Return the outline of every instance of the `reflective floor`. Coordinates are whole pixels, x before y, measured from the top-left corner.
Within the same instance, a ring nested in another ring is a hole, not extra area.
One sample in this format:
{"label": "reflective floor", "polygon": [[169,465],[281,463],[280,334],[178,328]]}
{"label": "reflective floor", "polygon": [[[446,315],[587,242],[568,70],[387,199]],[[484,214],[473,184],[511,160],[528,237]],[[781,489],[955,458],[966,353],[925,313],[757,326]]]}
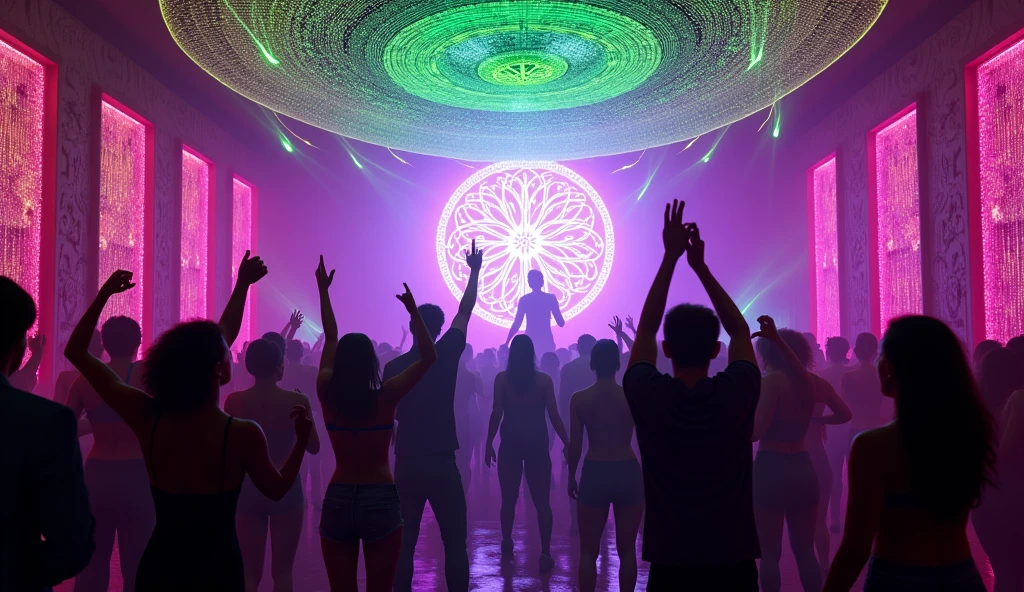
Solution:
{"label": "reflective floor", "polygon": [[[551,548],[557,565],[551,573],[541,576],[538,569],[539,542],[535,516],[521,496],[515,523],[516,559],[513,564],[501,565],[500,558],[499,496],[496,469],[475,471],[480,478],[471,485],[469,496],[469,546],[472,589],[481,592],[567,592],[576,590],[577,538],[569,534],[569,509],[561,481],[556,473],[551,497],[556,520]],[[428,510],[425,514],[416,556],[415,589],[422,592],[445,592],[443,547],[433,516]],[[319,515],[312,506],[307,508],[306,522],[294,572],[294,590],[298,592],[328,591],[328,585],[319,546],[317,531]],[[613,523],[609,521],[598,562],[598,591],[617,591],[618,562]],[[800,592],[795,564],[785,544],[782,564],[783,592]],[[990,591],[992,583],[991,568],[971,532],[976,561]],[[116,553],[111,566],[111,591],[122,592]],[[268,558],[266,571],[259,592],[273,592]],[[641,562],[637,590],[645,590],[648,566]],[[74,583],[66,582],[56,589],[60,592],[72,592]],[[833,535],[833,554],[839,542],[839,535]]]}

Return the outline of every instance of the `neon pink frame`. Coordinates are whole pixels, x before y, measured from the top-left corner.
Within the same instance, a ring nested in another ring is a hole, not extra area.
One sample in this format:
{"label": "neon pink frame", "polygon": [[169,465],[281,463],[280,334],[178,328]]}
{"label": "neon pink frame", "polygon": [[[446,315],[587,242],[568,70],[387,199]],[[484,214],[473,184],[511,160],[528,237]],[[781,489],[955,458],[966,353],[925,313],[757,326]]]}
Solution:
{"label": "neon pink frame", "polygon": [[[251,219],[250,250],[253,257],[257,255],[258,241],[257,234],[258,222],[258,190],[256,185],[235,173],[232,177],[232,195],[235,180],[251,189]],[[257,335],[257,290],[254,285],[249,291],[246,312],[249,320],[248,325],[248,336],[250,341]],[[240,262],[235,260],[234,241],[232,236],[231,259],[232,268]],[[244,341],[241,335],[235,343],[232,349],[236,351],[240,349]],[[233,290],[235,278],[231,277]]]}
{"label": "neon pink frame", "polygon": [[985,286],[985,261],[983,227],[981,205],[982,199],[980,149],[980,141],[978,91],[978,69],[990,60],[1024,39],[1024,29],[1020,29],[1001,40],[976,58],[966,64],[964,78],[965,82],[967,149],[967,163],[971,298],[972,337],[974,345],[988,338],[988,332],[985,308],[986,293]]}
{"label": "neon pink frame", "polygon": [[[215,276],[216,262],[216,204],[217,200],[216,181],[216,167],[215,163],[196,150],[182,143],[182,154],[187,153],[205,163],[208,167],[209,172],[208,185],[207,236],[206,289],[206,318],[210,318],[215,314],[216,302]],[[179,303],[178,311],[179,321],[187,320],[180,318],[181,307]],[[179,221],[179,254],[181,238]],[[179,299],[181,294],[180,283],[180,270],[179,273]],[[179,209],[181,206],[181,196],[179,190]]]}
{"label": "neon pink frame", "polygon": [[[831,161],[835,161],[836,171],[836,189],[837,215],[836,224],[837,242],[839,233],[839,172],[837,151],[829,155],[816,163],[807,170],[808,243],[809,281],[810,291],[809,308],[810,326],[816,337],[822,343],[833,335],[820,335],[821,329],[819,322],[818,267],[816,252],[817,245],[815,204],[816,200],[814,189],[814,172]],[[835,303],[839,314],[839,325],[836,335],[842,333],[842,301]]]}
{"label": "neon pink frame", "polygon": [[[877,337],[884,332],[882,313],[882,300],[885,295],[881,282],[881,256],[879,240],[879,189],[877,185],[877,157],[876,137],[882,132],[911,113],[917,111],[915,134],[918,140],[915,146],[918,167],[918,219],[921,226],[921,197],[924,187],[922,180],[924,170],[920,146],[921,114],[916,100],[868,132],[867,139],[869,202],[869,244],[872,252],[869,258],[869,279],[871,298],[871,330]],[[913,314],[923,314],[924,294],[922,248],[919,252],[918,273],[921,277],[922,291],[920,308]],[[923,227],[919,231],[923,237]],[[899,314],[911,314],[908,312]]]}
{"label": "neon pink frame", "polygon": [[37,301],[37,331],[48,338],[47,353],[43,356],[38,373],[41,384],[50,384],[53,375],[56,341],[54,331],[56,276],[56,150],[58,66],[55,59],[51,59],[41,51],[0,28],[0,39],[39,64],[44,67],[44,98],[41,189],[42,205],[40,226],[39,267],[40,274]]}

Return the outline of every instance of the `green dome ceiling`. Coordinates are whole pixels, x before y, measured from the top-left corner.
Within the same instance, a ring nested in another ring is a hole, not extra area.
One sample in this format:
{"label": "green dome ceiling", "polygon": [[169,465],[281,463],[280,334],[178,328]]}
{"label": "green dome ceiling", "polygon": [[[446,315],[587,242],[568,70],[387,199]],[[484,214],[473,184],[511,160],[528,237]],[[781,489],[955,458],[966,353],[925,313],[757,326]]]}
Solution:
{"label": "green dome ceiling", "polygon": [[175,40],[194,61],[233,90],[277,112],[348,137],[411,152],[485,161],[519,158],[554,160],[614,154],[677,142],[711,131],[765,108],[806,82],[850,49],[877,19],[887,0],[610,0],[557,1],[525,0],[482,2],[427,0],[160,0],[164,18]]}

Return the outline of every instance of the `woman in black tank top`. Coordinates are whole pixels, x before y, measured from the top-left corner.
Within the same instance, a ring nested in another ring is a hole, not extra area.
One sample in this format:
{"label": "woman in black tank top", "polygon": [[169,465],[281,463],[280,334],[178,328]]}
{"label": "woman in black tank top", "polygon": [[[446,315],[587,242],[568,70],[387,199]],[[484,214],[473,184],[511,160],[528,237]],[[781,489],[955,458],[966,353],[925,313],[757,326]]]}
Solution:
{"label": "woman in black tank top", "polygon": [[297,441],[280,472],[272,463],[266,439],[256,423],[227,416],[219,407],[219,388],[231,380],[230,345],[239,333],[248,287],[268,273],[259,258],[250,259],[247,252],[238,270],[238,280],[219,325],[206,320],[179,324],[161,335],[147,353],[144,362],[144,381],[148,394],[125,384],[117,374],[88,352],[88,342],[109,297],[134,287],[131,272],[117,271],[108,279],[72,334],[64,353],[102,399],[128,424],[143,447],[156,513],[156,527],[143,555],[136,578],[135,591],[192,590],[244,591],[242,563],[235,531],[235,509],[242,481],[247,474],[259,490],[272,499],[281,499],[291,487],[298,472],[313,422],[303,407],[292,409]]}

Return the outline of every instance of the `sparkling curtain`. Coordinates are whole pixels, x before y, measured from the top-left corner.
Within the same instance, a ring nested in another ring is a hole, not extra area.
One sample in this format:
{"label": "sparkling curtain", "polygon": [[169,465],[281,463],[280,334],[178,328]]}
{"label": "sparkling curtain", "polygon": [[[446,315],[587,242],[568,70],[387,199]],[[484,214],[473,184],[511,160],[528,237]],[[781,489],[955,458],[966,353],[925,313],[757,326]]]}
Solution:
{"label": "sparkling curtain", "polygon": [[[233,182],[232,225],[232,288],[237,280],[238,266],[244,255],[246,250],[251,248],[252,242],[253,214],[252,210],[253,188],[236,178]],[[250,297],[247,296],[245,309],[241,329],[235,343],[235,349],[240,349],[245,342],[251,341],[251,322]]]}
{"label": "sparkling curtain", "polygon": [[45,67],[0,40],[0,274],[9,277],[23,287],[38,304],[39,294],[41,223]]}
{"label": "sparkling curtain", "polygon": [[114,270],[122,269],[134,272],[135,289],[113,296],[102,315],[101,322],[112,316],[128,316],[143,325],[144,284],[146,183],[147,137],[145,125],[105,101],[102,105],[101,137],[99,264],[99,281],[102,285]]}
{"label": "sparkling curtain", "polygon": [[915,109],[878,132],[875,137],[875,161],[878,241],[877,245],[881,328],[885,330],[892,319],[906,314],[921,314],[923,310],[921,263],[920,201],[918,168],[917,113]]}
{"label": "sparkling curtain", "polygon": [[839,277],[836,157],[832,158],[813,170],[813,184],[814,238],[815,250],[814,255],[817,317],[815,321],[816,336],[822,344],[830,337],[841,335]]}
{"label": "sparkling curtain", "polygon": [[181,233],[180,316],[181,321],[208,317],[207,307],[209,206],[210,192],[210,165],[186,150],[183,150],[182,157]]}
{"label": "sparkling curtain", "polygon": [[1024,175],[1020,174],[1024,166],[1024,41],[1019,41],[981,65],[977,69],[980,184],[980,204],[984,277],[985,338],[1005,343],[1009,339],[1024,333]]}

